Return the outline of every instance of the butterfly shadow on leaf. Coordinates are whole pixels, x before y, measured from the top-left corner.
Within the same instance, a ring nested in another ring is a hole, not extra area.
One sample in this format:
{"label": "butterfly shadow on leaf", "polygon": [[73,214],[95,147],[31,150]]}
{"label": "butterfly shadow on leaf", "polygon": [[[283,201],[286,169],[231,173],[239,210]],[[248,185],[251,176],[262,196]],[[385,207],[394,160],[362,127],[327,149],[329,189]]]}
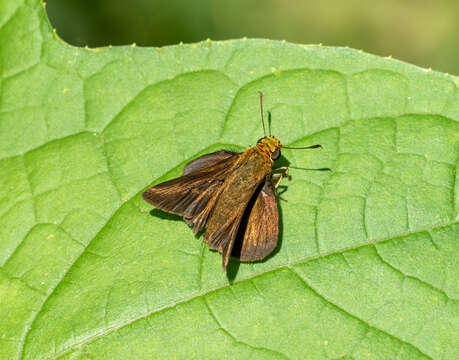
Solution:
{"label": "butterfly shadow on leaf", "polygon": [[181,216],[174,214],[168,213],[156,208],[154,208],[149,212],[151,216],[166,220],[175,221],[183,221],[183,219]]}

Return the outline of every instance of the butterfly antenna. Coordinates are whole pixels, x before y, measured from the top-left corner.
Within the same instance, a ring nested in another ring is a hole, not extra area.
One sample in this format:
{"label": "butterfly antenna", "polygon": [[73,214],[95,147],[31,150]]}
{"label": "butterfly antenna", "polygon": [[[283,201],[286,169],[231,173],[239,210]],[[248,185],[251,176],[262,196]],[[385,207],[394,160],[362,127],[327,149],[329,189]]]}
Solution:
{"label": "butterfly antenna", "polygon": [[268,128],[269,136],[273,135],[272,134],[271,123],[271,113],[272,112],[268,111]]}
{"label": "butterfly antenna", "polygon": [[260,90],[259,92],[260,98],[260,107],[262,123],[263,127],[264,135],[266,138],[266,133],[264,120],[263,109],[263,94]]}
{"label": "butterfly antenna", "polygon": [[315,145],[304,147],[293,147],[283,146],[283,148],[288,149],[309,149],[322,148],[322,146],[318,144],[316,145]]}

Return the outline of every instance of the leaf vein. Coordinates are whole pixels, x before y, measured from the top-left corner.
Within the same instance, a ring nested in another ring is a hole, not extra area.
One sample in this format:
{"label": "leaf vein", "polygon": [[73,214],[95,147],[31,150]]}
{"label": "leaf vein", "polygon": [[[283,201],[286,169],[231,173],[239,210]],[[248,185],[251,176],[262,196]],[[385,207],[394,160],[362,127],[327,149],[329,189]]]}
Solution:
{"label": "leaf vein", "polygon": [[249,348],[257,351],[261,351],[271,353],[279,356],[283,359],[289,360],[289,357],[282,353],[278,351],[264,347],[256,346],[249,344],[238,339],[237,336],[233,335],[229,329],[223,325],[221,321],[217,317],[215,313],[212,309],[207,299],[204,296],[203,300],[211,318],[215,321],[220,330],[226,334],[227,336],[231,338],[234,343],[249,347]]}
{"label": "leaf vein", "polygon": [[368,328],[376,331],[386,335],[402,344],[405,344],[411,347],[427,358],[432,359],[431,357],[420,350],[417,346],[399,338],[392,334],[373,325],[353,314],[342,308],[338,305],[333,302],[324,295],[320,293],[317,289],[307,282],[307,280],[298,273],[295,269],[290,266],[286,267],[304,284],[305,288],[311,290],[324,301],[329,304],[340,312],[344,313],[349,316],[359,321],[363,324]]}
{"label": "leaf vein", "polygon": [[374,250],[375,248],[376,255],[383,264],[384,264],[397,273],[402,275],[404,278],[408,278],[416,281],[420,283],[434,291],[439,293],[447,299],[456,302],[458,302],[459,300],[447,294],[444,290],[439,288],[432,284],[414,275],[405,274],[405,273],[394,265],[387,261],[381,254],[378,249],[378,244],[373,244]]}

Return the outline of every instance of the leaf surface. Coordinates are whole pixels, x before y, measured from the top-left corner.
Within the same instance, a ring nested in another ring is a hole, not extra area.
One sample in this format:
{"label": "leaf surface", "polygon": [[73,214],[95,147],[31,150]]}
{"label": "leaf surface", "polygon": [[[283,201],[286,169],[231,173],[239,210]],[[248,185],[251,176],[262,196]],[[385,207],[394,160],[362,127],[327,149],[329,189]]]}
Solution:
{"label": "leaf surface", "polygon": [[[82,49],[66,45],[53,33],[41,4],[35,0],[0,1],[0,359],[224,358],[289,359],[458,359],[457,334],[459,330],[458,197],[457,175],[459,120],[458,78],[345,48],[297,45],[270,40],[241,40],[166,47],[158,49],[129,47]],[[272,112],[273,132],[284,144],[297,146],[321,143],[322,151],[282,151],[290,163],[292,177],[281,204],[280,247],[274,255],[262,263],[239,265],[232,286],[221,269],[219,253],[210,252],[180,219],[155,212],[139,196],[147,186],[179,175],[185,163],[198,155],[223,148],[241,151],[262,136],[257,90],[265,91],[265,108]],[[329,167],[332,171],[306,170]]]}

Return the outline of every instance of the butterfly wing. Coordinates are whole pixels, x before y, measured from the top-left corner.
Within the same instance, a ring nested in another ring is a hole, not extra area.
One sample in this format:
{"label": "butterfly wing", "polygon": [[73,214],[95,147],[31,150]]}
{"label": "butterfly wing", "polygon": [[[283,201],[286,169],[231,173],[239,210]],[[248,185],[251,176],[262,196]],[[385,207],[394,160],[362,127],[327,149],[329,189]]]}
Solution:
{"label": "butterfly wing", "polygon": [[238,161],[240,154],[223,151],[218,151],[214,153],[205,155],[192,161],[186,165],[182,176],[156,185],[146,190],[142,195],[145,201],[164,211],[182,216],[189,225],[193,227],[193,232],[196,233],[202,229],[206,222],[215,201],[213,197],[217,195],[225,179]]}
{"label": "butterfly wing", "polygon": [[278,208],[274,188],[270,180],[266,180],[261,188],[259,188],[252,198],[253,206],[248,208],[248,211],[244,214],[243,225],[239,234],[243,235],[241,247],[234,252],[233,255],[239,257],[240,261],[247,262],[261,260],[271,253],[277,245],[279,232],[278,228],[279,218]]}

